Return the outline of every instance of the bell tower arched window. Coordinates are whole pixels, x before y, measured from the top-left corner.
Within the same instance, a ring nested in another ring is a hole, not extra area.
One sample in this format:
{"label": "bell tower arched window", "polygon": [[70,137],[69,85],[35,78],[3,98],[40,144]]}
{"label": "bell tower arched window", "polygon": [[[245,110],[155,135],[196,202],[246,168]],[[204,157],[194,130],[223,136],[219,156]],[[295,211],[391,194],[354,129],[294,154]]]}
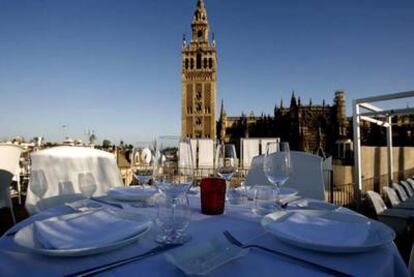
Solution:
{"label": "bell tower arched window", "polygon": [[197,37],[199,42],[201,42],[203,39],[203,31],[201,30],[200,29],[197,33]]}
{"label": "bell tower arched window", "polygon": [[196,63],[196,67],[197,69],[201,69],[202,67],[201,62],[202,64],[201,52],[199,51],[197,52]]}

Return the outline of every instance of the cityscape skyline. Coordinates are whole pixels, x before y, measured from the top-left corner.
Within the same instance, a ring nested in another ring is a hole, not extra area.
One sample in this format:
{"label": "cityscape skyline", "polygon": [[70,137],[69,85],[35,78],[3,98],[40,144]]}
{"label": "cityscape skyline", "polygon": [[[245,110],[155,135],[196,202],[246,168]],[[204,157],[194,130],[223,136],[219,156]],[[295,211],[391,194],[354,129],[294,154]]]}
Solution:
{"label": "cityscape skyline", "polygon": [[[1,138],[23,135],[27,139],[33,136],[44,136],[49,141],[60,140],[65,136],[86,139],[86,130],[95,130],[99,142],[107,138],[116,144],[121,140],[131,143],[161,134],[180,134],[181,86],[181,34],[190,34],[190,26],[196,1],[123,1],[47,1],[0,1],[0,37],[0,94],[7,105],[0,120]],[[272,114],[274,106],[280,102],[289,103],[292,89],[307,104],[312,97],[313,104],[332,103],[334,90],[341,89],[346,91],[348,116],[353,98],[382,93],[410,90],[414,85],[410,70],[414,61],[414,38],[411,34],[414,24],[412,1],[351,1],[343,2],[321,1],[261,1],[261,6],[249,1],[230,1],[206,0],[210,27],[216,38],[218,53],[217,103],[224,99],[228,116],[251,112]]]}

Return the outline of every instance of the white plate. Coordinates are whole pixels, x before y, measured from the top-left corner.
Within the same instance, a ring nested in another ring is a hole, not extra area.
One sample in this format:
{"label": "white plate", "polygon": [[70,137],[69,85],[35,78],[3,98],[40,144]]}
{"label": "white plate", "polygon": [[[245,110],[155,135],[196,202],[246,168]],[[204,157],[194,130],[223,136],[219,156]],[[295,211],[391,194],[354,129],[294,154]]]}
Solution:
{"label": "white plate", "polygon": [[116,211],[120,217],[124,217],[130,220],[135,220],[138,222],[148,221],[148,226],[144,230],[128,238],[115,242],[104,245],[93,247],[73,249],[47,249],[42,246],[36,239],[34,235],[34,231],[33,224],[28,225],[17,232],[14,237],[14,242],[20,246],[42,255],[53,256],[75,256],[73,257],[91,255],[110,251],[130,244],[135,242],[142,236],[150,230],[152,225],[152,221],[145,216],[139,214],[122,211]]}
{"label": "white plate", "polygon": [[298,194],[298,191],[295,189],[287,187],[281,187],[279,191],[279,197],[284,198],[282,197],[287,197],[294,196]]}
{"label": "white plate", "polygon": [[135,186],[131,187],[112,188],[108,191],[107,195],[113,199],[123,201],[145,201],[156,193],[157,193],[157,189],[153,187],[147,187],[143,188],[139,186]]}
{"label": "white plate", "polygon": [[334,204],[323,201],[321,201],[310,199],[299,199],[299,200],[291,202],[288,203],[287,209],[293,209],[291,210],[300,209],[321,210],[330,210],[332,211],[338,209],[338,206],[334,205]]}
{"label": "white plate", "polygon": [[389,243],[395,238],[395,234],[393,230],[387,226],[377,221],[355,214],[346,213],[338,211],[320,210],[301,210],[297,212],[293,211],[281,211],[270,214],[264,217],[261,222],[262,226],[269,232],[274,235],[279,239],[289,244],[299,247],[317,251],[339,253],[365,252]]}

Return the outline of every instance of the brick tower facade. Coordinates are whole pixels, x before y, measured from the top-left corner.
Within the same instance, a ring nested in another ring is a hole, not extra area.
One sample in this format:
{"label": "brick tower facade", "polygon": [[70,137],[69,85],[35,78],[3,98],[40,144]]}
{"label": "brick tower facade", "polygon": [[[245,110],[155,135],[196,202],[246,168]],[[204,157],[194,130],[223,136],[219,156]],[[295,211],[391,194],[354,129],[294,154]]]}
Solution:
{"label": "brick tower facade", "polygon": [[182,48],[182,105],[181,128],[181,135],[185,137],[198,138],[216,138],[216,96],[217,62],[216,47],[213,35],[211,43],[209,39],[209,27],[206,10],[203,0],[198,0],[196,10],[194,14],[191,26],[192,30],[191,42],[187,43],[185,36],[183,37]]}

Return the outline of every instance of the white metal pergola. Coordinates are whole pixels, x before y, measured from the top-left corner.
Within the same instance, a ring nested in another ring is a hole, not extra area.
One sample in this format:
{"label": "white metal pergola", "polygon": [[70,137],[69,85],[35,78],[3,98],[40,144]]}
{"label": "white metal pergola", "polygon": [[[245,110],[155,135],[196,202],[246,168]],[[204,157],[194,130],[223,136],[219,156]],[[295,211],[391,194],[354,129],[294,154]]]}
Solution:
{"label": "white metal pergola", "polygon": [[[387,144],[387,156],[388,166],[387,170],[388,174],[388,185],[391,185],[393,181],[393,166],[392,143],[392,117],[399,115],[414,114],[414,108],[392,109],[384,110],[372,104],[376,102],[381,102],[395,100],[405,98],[414,97],[414,91],[408,91],[406,92],[401,92],[397,93],[380,95],[371,97],[356,99],[353,100],[353,111],[354,161],[354,171],[355,189],[357,193],[357,205],[359,205],[360,198],[359,194],[362,188],[361,161],[361,142],[360,125],[363,120],[376,124],[382,127],[386,128]],[[360,110],[366,110],[363,112]]]}

